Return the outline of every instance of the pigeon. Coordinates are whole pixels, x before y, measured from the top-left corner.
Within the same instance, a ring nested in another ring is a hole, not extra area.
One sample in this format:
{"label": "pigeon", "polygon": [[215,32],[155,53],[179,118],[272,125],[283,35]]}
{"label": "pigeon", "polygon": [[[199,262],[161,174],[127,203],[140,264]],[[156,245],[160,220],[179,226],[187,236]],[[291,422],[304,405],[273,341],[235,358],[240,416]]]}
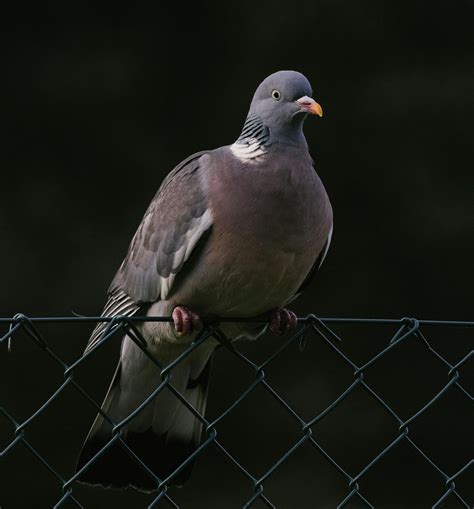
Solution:
{"label": "pigeon", "polygon": [[[147,349],[164,367],[172,362],[189,347],[203,326],[201,317],[264,317],[266,322],[222,322],[220,328],[229,340],[255,339],[268,329],[280,335],[296,327],[296,315],[285,307],[307,288],[326,256],[331,240],[333,219],[332,208],[326,191],[315,169],[303,131],[304,119],[310,115],[322,116],[322,108],[312,97],[312,87],[304,75],[295,71],[279,71],[266,77],[256,90],[240,136],[233,144],[195,154],[182,161],[164,180],[153,199],[110,286],[103,316],[171,316],[172,322],[145,321],[136,326],[147,343]],[[77,469],[79,482],[111,488],[133,488],[148,492],[158,489],[157,483],[117,441],[94,460],[89,462],[113,438],[111,422],[118,423],[131,415],[161,384],[160,370],[129,336],[122,339],[119,362],[101,409],[110,419],[97,415],[79,455]],[[121,438],[155,476],[162,480],[173,474],[167,485],[181,486],[189,477],[193,461],[180,468],[199,445],[203,427],[201,422],[167,387],[159,393],[121,429]],[[171,383],[201,416],[205,414],[212,358],[219,341],[209,337],[171,370]],[[85,353],[98,345],[106,326],[103,321],[92,332]]]}

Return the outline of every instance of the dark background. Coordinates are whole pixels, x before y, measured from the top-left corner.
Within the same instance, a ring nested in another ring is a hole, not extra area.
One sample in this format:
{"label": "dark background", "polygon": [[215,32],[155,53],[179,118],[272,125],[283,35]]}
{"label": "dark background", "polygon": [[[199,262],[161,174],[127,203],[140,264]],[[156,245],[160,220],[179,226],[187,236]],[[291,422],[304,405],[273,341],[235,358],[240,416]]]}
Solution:
{"label": "dark background", "polygon": [[[110,281],[147,206],[165,175],[181,160],[195,151],[229,144],[238,137],[254,89],[266,75],[280,69],[298,69],[309,78],[326,116],[306,122],[305,132],[320,175],[330,195],[335,215],[335,231],[330,252],[310,291],[293,306],[299,314],[393,318],[472,319],[473,202],[473,3],[468,1],[322,1],[178,4],[164,8],[95,8],[67,2],[5,16],[7,40],[2,68],[7,89],[3,122],[8,131],[2,157],[0,274],[1,284],[0,316],[22,312],[32,316],[100,313]],[[258,477],[300,436],[298,427],[260,388],[221,424],[221,440],[253,474]],[[267,369],[270,381],[307,420],[321,411],[352,381],[352,373],[318,340],[309,339],[303,354],[294,346]],[[396,425],[360,390],[314,428],[313,433],[353,476],[397,435]],[[360,489],[377,508],[430,507],[444,491],[444,480],[403,443],[364,476]],[[413,339],[376,365],[365,377],[407,419],[447,383],[447,371]],[[305,445],[266,481],[265,492],[278,508],[335,508],[347,492],[345,480],[315,451]],[[63,381],[62,372],[32,342],[17,335],[11,355],[1,348],[1,402],[18,421],[29,417]],[[412,426],[412,437],[450,476],[472,457],[467,399],[452,389]],[[27,438],[67,479],[72,473],[77,452],[95,412],[75,391],[68,388],[28,430]],[[252,487],[214,448],[202,456],[187,487],[170,493],[182,507],[237,508],[252,496]],[[20,445],[1,462],[1,508],[52,507],[61,497],[60,484]],[[215,418],[253,379],[253,374],[226,352],[218,352],[207,414]],[[387,344],[391,328],[340,327],[345,349],[360,365]],[[113,371],[119,337],[78,372],[77,377],[99,402]],[[85,345],[90,326],[43,326],[49,346],[68,363],[77,358]],[[151,497],[133,491],[113,492],[79,486],[73,490],[85,507],[145,507]],[[425,332],[452,364],[472,348],[470,330],[429,330]],[[269,336],[241,348],[253,359],[264,359],[283,339]],[[456,483],[472,505],[472,468]],[[0,417],[0,449],[13,438],[13,427]],[[453,499],[443,507],[462,507]],[[466,381],[470,365],[460,371]]]}

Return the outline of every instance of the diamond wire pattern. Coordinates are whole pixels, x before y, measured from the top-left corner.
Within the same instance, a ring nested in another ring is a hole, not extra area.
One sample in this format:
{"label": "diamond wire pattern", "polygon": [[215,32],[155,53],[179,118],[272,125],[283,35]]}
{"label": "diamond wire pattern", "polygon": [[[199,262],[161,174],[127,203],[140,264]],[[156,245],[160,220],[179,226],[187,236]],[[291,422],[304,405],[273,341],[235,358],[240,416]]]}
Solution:
{"label": "diamond wire pattern", "polygon": [[[258,499],[270,508],[278,507],[264,494],[264,482],[298,449],[308,442],[347,482],[347,492],[337,507],[342,509],[356,496],[367,508],[375,507],[360,491],[359,482],[373,466],[401,442],[405,441],[438,475],[446,490],[437,500],[433,500],[432,508],[438,508],[449,497],[455,497],[462,506],[469,509],[470,505],[456,487],[455,481],[463,474],[474,466],[474,459],[470,460],[456,472],[450,475],[445,472],[418,446],[410,435],[410,426],[447,391],[452,388],[457,390],[472,403],[473,395],[461,384],[459,371],[474,355],[473,349],[455,364],[448,362],[428,341],[421,329],[424,325],[431,325],[474,328],[474,322],[420,321],[410,317],[399,320],[319,318],[314,315],[298,318],[300,328],[283,342],[274,353],[258,366],[236,348],[219,327],[218,320],[206,325],[185,351],[167,366],[162,366],[148,350],[146,342],[136,327],[136,323],[144,321],[171,321],[170,317],[128,317],[118,316],[111,319],[96,317],[56,317],[32,318],[19,314],[12,318],[0,319],[0,323],[10,324],[8,332],[0,339],[0,343],[8,342],[9,348],[16,331],[23,330],[32,341],[52,358],[64,371],[64,381],[50,397],[27,419],[20,423],[4,408],[0,406],[0,411],[15,429],[15,437],[0,453],[0,459],[5,457],[12,449],[22,444],[59,481],[63,494],[54,507],[60,509],[67,501],[78,507],[84,507],[73,493],[74,481],[116,442],[125,450],[156,483],[156,491],[147,508],[154,508],[163,499],[169,507],[179,508],[168,493],[170,484],[177,474],[206,449],[212,445],[247,478],[254,491],[243,507],[251,508]],[[161,381],[151,395],[135,410],[121,422],[113,423],[94,400],[74,379],[74,370],[115,334],[125,332],[160,369]],[[38,452],[27,439],[27,430],[68,385],[78,390],[113,427],[111,440],[78,472],[66,479],[52,467],[45,457]],[[305,342],[308,334],[312,334],[327,345],[353,373],[354,380],[330,405],[308,421],[303,420],[286,400],[266,380],[265,368],[291,344],[300,342],[300,346]],[[128,446],[122,438],[122,428],[163,390],[170,390],[203,424],[204,436],[199,447],[165,479],[158,478]],[[293,419],[301,431],[301,437],[259,478],[254,477],[224,446],[218,439],[218,426],[257,386],[261,386]],[[351,475],[330,456],[313,435],[312,427],[326,416],[358,386],[362,387],[398,425],[398,434],[358,473]],[[198,347],[211,338],[217,339],[222,347],[226,348],[241,362],[251,368],[255,374],[255,379],[226,410],[211,422],[197,412],[171,383],[171,371]],[[447,369],[447,383],[412,416],[404,420],[371,388],[364,378],[365,371],[401,343],[410,340],[417,340]],[[100,341],[93,349],[68,366],[50,349],[36,324],[43,322],[96,322],[100,320],[108,322]],[[386,347],[361,366],[356,365],[340,348],[341,339],[328,325],[345,323],[380,324],[398,324],[399,328]],[[220,319],[220,324],[224,321],[250,321],[243,319]]]}

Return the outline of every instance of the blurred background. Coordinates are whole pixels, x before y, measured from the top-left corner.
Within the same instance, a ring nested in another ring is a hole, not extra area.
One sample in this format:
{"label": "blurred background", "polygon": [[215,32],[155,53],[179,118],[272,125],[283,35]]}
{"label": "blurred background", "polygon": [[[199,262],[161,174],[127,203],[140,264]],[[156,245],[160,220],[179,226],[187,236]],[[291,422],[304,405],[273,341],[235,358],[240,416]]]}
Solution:
{"label": "blurred background", "polygon": [[[8,88],[2,113],[7,133],[2,156],[0,281],[0,315],[96,315],[102,310],[108,286],[149,203],[166,174],[181,160],[196,151],[232,143],[239,135],[253,92],[262,79],[278,69],[298,69],[308,77],[326,116],[306,121],[305,133],[319,173],[330,195],[336,219],[331,249],[310,290],[293,305],[297,314],[388,318],[473,319],[472,278],[474,218],[473,131],[473,3],[467,0],[433,1],[316,0],[294,3],[278,2],[184,4],[103,8],[76,3],[43,4],[4,16],[3,79]],[[353,380],[352,373],[317,338],[309,338],[303,353],[294,345],[268,369],[269,380],[306,419],[318,414]],[[300,436],[300,429],[264,391],[257,390],[222,423],[221,440],[257,478]],[[355,475],[398,434],[396,424],[361,390],[312,430],[350,474]],[[413,339],[374,367],[366,377],[405,419],[417,411],[447,383],[447,371]],[[429,508],[444,491],[444,480],[420,457],[403,444],[365,476],[360,490],[378,508]],[[278,508],[332,508],[347,495],[347,482],[314,449],[304,447],[265,482],[265,492]],[[10,355],[3,344],[0,352],[1,402],[19,422],[31,415],[63,381],[62,373],[32,341],[19,336]],[[412,435],[450,476],[473,456],[468,400],[452,389],[413,426]],[[26,437],[67,479],[73,473],[75,458],[95,413],[91,406],[70,388],[31,427]],[[182,508],[241,508],[254,489],[216,449],[201,456],[188,486],[170,492]],[[22,446],[14,448],[1,462],[1,508],[53,507],[62,495],[58,481]],[[215,363],[207,415],[215,418],[255,377],[228,353],[220,351]],[[345,350],[360,365],[388,344],[392,328],[339,327]],[[117,361],[118,337],[77,373],[77,379],[100,402]],[[57,325],[41,327],[51,348],[68,364],[81,355],[91,327]],[[78,486],[73,491],[85,507],[146,507],[151,497],[134,491],[116,492]],[[472,347],[472,329],[439,329],[425,332],[450,362],[457,363]],[[240,346],[250,358],[263,360],[285,339],[266,336],[257,343]],[[456,483],[472,505],[474,477],[472,468]],[[0,450],[15,437],[11,424],[0,416]],[[468,375],[473,362],[460,372],[468,387]],[[464,507],[453,498],[442,507]]]}

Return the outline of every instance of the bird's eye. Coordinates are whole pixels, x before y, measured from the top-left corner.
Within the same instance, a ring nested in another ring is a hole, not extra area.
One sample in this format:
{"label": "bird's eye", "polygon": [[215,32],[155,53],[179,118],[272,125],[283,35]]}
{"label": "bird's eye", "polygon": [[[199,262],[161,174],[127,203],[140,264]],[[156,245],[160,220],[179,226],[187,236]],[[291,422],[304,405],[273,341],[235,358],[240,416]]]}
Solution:
{"label": "bird's eye", "polygon": [[281,98],[281,94],[278,90],[274,89],[271,93],[272,98],[277,101],[279,101]]}

